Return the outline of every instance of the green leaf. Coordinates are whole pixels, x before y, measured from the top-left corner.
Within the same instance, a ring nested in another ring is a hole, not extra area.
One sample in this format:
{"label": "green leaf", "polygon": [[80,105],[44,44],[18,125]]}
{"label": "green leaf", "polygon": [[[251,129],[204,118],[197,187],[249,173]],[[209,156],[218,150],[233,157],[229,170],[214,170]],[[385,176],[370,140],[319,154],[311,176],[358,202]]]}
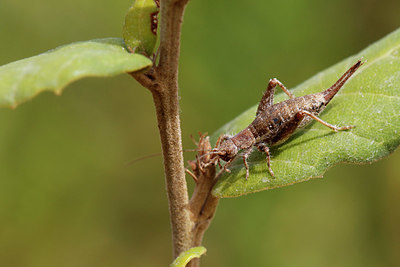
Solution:
{"label": "green leaf", "polygon": [[60,94],[62,89],[70,83],[84,77],[90,77],[94,76],[99,77],[111,76],[127,72],[139,71],[152,65],[152,61],[141,55],[133,54],[129,53],[126,48],[122,39],[118,38],[101,39],[74,43],[62,46],[39,55],[13,62],[0,67],[0,107],[5,106],[10,106],[14,108],[19,104],[28,100],[44,90],[54,91],[56,94]]}
{"label": "green leaf", "polygon": [[131,52],[139,53],[143,54],[147,56],[152,56],[157,40],[157,36],[158,14],[159,11],[158,2],[156,4],[155,0],[134,0],[133,4],[128,11],[125,18],[125,22],[123,28],[123,37],[126,44]]}
{"label": "green leaf", "polygon": [[186,251],[181,253],[174,261],[170,266],[171,267],[184,267],[194,258],[198,258],[206,252],[206,248],[201,246],[197,247],[194,247]]}
{"label": "green leaf", "polygon": [[[362,57],[366,62],[343,87],[320,116],[321,119],[338,126],[355,125],[357,127],[348,131],[335,132],[315,121],[303,129],[299,129],[292,137],[282,144],[271,148],[271,166],[276,175],[275,179],[269,174],[264,154],[254,150],[248,161],[250,168],[250,178],[245,181],[245,171],[242,159],[238,157],[230,166],[231,173],[222,174],[212,193],[219,197],[235,197],[245,194],[285,186],[315,178],[320,178],[327,169],[339,163],[370,163],[382,158],[393,152],[398,146],[400,142],[400,30],[397,30],[359,53],[343,61],[316,75],[298,86],[292,91],[296,97],[321,91],[329,87],[353,64]],[[222,133],[234,134],[246,127],[255,118],[256,106],[254,106],[224,126],[213,135],[214,140]],[[275,97],[275,103],[285,100],[287,96],[281,93]]]}

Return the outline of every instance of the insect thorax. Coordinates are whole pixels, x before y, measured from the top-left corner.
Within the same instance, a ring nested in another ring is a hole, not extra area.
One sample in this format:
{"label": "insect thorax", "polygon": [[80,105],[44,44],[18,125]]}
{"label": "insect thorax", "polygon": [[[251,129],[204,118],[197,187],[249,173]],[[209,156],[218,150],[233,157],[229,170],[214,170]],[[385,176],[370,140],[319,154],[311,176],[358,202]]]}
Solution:
{"label": "insect thorax", "polygon": [[217,149],[217,153],[220,158],[225,161],[229,161],[229,160],[237,155],[239,149],[236,145],[232,140],[232,138],[226,138],[226,139],[222,141],[222,142]]}

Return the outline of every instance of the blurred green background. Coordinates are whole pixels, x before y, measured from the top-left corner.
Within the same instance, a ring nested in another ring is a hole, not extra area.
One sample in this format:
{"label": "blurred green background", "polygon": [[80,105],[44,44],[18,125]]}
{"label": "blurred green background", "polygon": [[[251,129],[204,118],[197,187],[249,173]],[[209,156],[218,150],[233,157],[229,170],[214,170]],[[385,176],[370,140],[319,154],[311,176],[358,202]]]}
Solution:
{"label": "blurred green background", "polygon": [[[106,79],[85,79],[70,85],[60,98],[51,93],[44,93],[14,110],[0,109],[0,266],[165,266],[172,261],[170,230],[161,157],[155,157],[126,167],[126,161],[160,151],[158,132],[151,95],[127,75]],[[184,148],[194,148],[189,136],[199,131],[211,133],[249,107],[258,102],[269,78],[276,77],[291,88],[321,70],[357,52],[400,26],[400,5],[398,0],[278,1],[233,1],[191,0],[185,15],[183,33],[180,78]],[[372,165],[341,165],[329,170],[324,178],[284,188],[221,201],[215,218],[204,239],[208,252],[202,259],[202,266],[400,266],[400,151]],[[62,1],[44,0],[0,0],[0,65],[40,53],[66,43],[105,37],[120,37],[125,14],[131,1],[79,0]]]}

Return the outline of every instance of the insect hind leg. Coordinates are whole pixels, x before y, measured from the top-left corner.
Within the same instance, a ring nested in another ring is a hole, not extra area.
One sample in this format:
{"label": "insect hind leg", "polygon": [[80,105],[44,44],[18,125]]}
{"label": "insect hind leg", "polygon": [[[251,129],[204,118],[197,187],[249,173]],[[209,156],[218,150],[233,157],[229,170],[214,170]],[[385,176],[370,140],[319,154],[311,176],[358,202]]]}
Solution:
{"label": "insect hind leg", "polygon": [[269,82],[266,90],[263,95],[258,107],[256,114],[257,115],[261,113],[267,109],[269,107],[273,105],[274,93],[277,86],[281,87],[281,88],[291,99],[294,98],[294,95],[290,93],[290,92],[280,81],[275,78],[274,78],[269,81]]}
{"label": "insect hind leg", "polygon": [[327,122],[326,122],[310,112],[305,110],[302,110],[298,113],[303,116],[306,115],[317,121],[327,127],[335,131],[335,132],[352,129],[353,128],[355,128],[355,126],[346,126],[338,127]]}
{"label": "insect hind leg", "polygon": [[278,79],[274,78],[270,80],[269,84],[272,84],[275,88],[278,84],[279,86],[289,97],[291,99],[295,98],[295,97]]}

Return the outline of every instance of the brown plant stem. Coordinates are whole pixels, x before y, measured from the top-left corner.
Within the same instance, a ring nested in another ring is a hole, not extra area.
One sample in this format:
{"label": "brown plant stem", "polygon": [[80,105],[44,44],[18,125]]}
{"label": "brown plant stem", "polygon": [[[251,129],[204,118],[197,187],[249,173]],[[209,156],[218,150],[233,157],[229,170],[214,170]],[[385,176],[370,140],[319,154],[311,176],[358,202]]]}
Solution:
{"label": "brown plant stem", "polygon": [[[197,162],[192,169],[197,179],[196,184],[190,203],[190,210],[192,214],[192,218],[194,225],[192,231],[192,247],[200,246],[205,232],[208,228],[216,211],[219,199],[212,195],[211,191],[216,181],[216,173],[215,162],[206,160]],[[188,266],[193,267],[199,266],[200,260],[199,258],[195,258],[190,262]],[[201,149],[200,144],[198,149]],[[208,139],[206,139],[207,143]]]}
{"label": "brown plant stem", "polygon": [[[160,10],[161,15],[159,57],[158,65],[154,65],[148,72],[130,73],[136,80],[151,91],[156,109],[158,124],[162,146],[167,194],[168,198],[172,233],[174,257],[192,247],[201,245],[202,239],[205,231],[208,227],[215,212],[218,201],[219,200],[211,195],[211,189],[215,182],[215,163],[206,164],[202,161],[196,171],[196,185],[192,199],[189,203],[182,151],[182,146],[179,107],[178,82],[178,70],[179,64],[181,28],[184,10],[188,0],[162,0]],[[192,267],[199,266],[199,261],[193,260],[187,265]],[[208,137],[206,140],[202,135],[203,146],[205,141],[209,147]]]}
{"label": "brown plant stem", "polygon": [[166,186],[169,204],[170,217],[172,229],[172,236],[174,247],[174,257],[191,247],[191,240],[190,233],[192,226],[190,218],[190,214],[187,208],[189,200],[187,190],[182,152],[181,132],[180,128],[179,111],[176,106],[177,99],[172,94],[172,96],[163,92],[153,92],[153,98],[155,103],[162,146],[164,162],[165,176]]}
{"label": "brown plant stem", "polygon": [[160,9],[161,17],[160,29],[159,64],[146,73],[132,73],[132,76],[152,92],[154,102],[156,109],[159,130],[163,153],[165,177],[172,231],[173,246],[174,258],[191,247],[191,231],[193,223],[190,218],[190,212],[188,208],[189,202],[182,151],[181,131],[180,124],[179,108],[178,85],[178,68],[180,52],[180,39],[182,20],[187,0],[162,0]]}

